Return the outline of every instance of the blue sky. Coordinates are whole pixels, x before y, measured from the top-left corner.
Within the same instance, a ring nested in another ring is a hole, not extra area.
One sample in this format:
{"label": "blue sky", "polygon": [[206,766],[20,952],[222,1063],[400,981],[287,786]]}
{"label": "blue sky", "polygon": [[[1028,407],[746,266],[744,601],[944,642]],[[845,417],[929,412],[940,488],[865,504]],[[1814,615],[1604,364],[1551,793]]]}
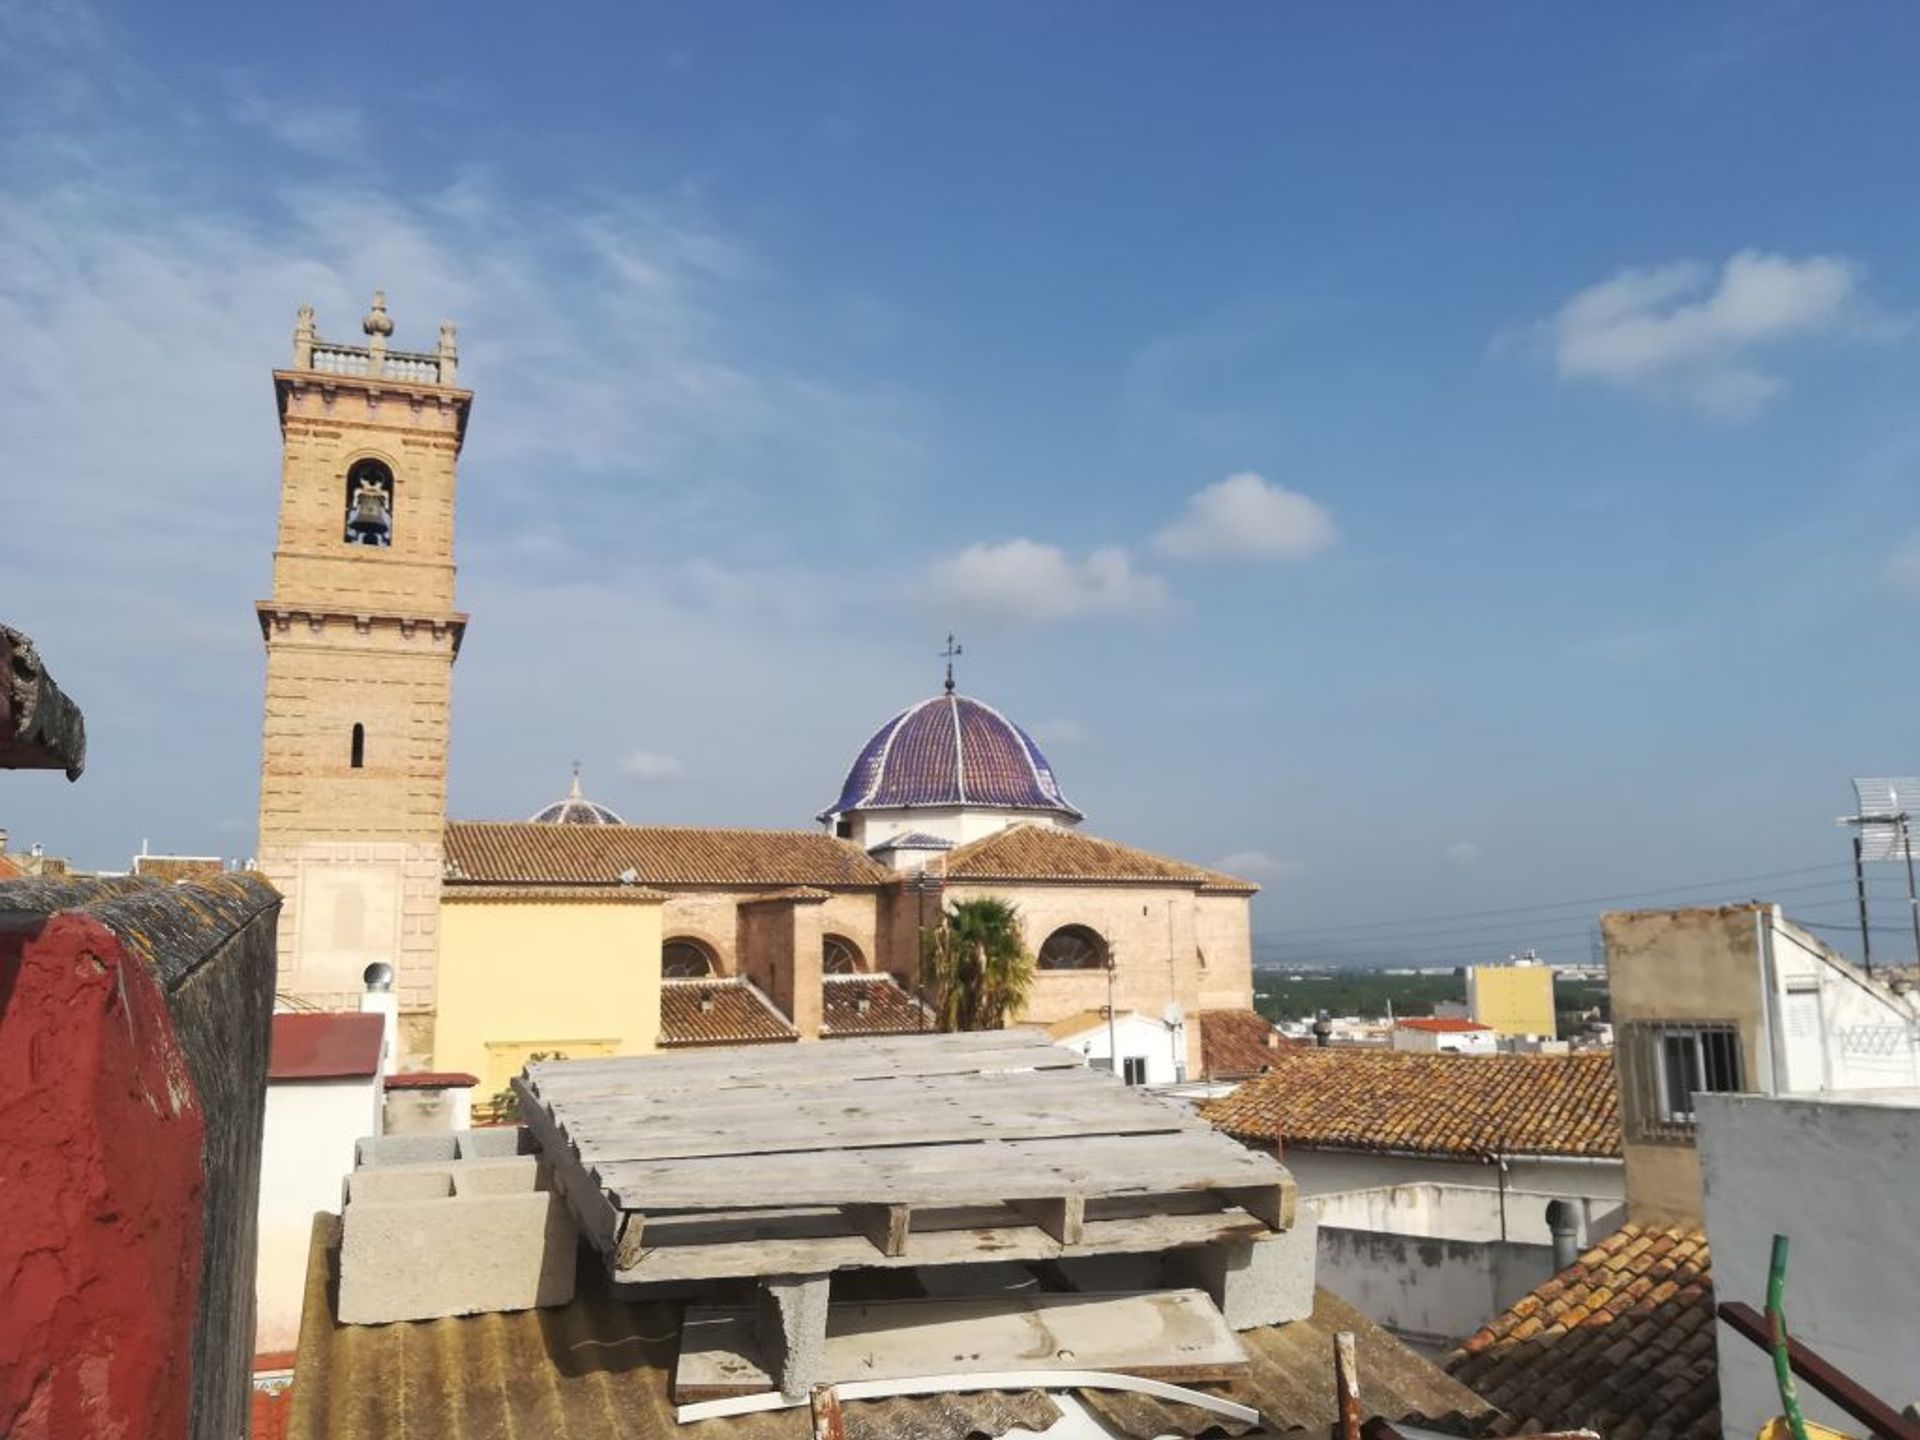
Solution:
{"label": "blue sky", "polygon": [[[1092,830],[1251,873],[1263,937],[1298,953],[1466,959],[1523,945],[1584,957],[1588,897],[1672,889],[1717,900],[1776,888],[1814,921],[1845,921],[1842,814],[1851,774],[1917,771],[1911,638],[1920,589],[1914,57],[1920,18],[1901,6],[558,6],[545,9],[332,5],[325,25],[283,8],[0,3],[0,425],[10,456],[0,543],[0,614],[33,634],[91,719],[92,764],[79,785],[16,774],[0,802],[13,838],[114,867],[140,846],[246,855],[256,792],[261,655],[250,604],[267,589],[278,458],[269,379],[303,301],[341,338],[384,285],[404,345],[455,318],[476,407],[461,477],[461,602],[475,617],[456,676],[453,812],[516,817],[555,795],[577,756],[596,795],[637,821],[807,824],[870,728],[937,685],[941,637],[961,633],[963,685],[1035,729]],[[1425,933],[1426,916],[1569,903]]]}

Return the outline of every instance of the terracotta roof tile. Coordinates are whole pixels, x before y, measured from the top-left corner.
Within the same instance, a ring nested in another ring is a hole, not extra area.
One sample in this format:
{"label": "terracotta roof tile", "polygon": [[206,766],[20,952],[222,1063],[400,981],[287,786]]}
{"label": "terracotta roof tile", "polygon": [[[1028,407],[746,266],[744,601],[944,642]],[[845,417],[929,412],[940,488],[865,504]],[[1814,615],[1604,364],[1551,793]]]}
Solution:
{"label": "terracotta roof tile", "polygon": [[659,1045],[669,1047],[795,1041],[798,1033],[764,993],[741,977],[682,980],[665,978],[661,983]]}
{"label": "terracotta roof tile", "polygon": [[1168,883],[1221,892],[1253,893],[1258,887],[1234,877],[1120,843],[1051,826],[1022,823],[957,847],[930,868],[952,880]]}
{"label": "terracotta roof tile", "polygon": [[1273,1052],[1271,1071],[1201,1109],[1218,1128],[1244,1140],[1362,1151],[1399,1151],[1477,1159],[1494,1153],[1616,1157],[1622,1154],[1617,1088],[1610,1054],[1470,1056],[1340,1048],[1288,1047]]}
{"label": "terracotta roof tile", "polygon": [[149,854],[134,856],[132,874],[168,881],[191,880],[221,875],[224,871],[224,863],[220,857],[201,857]]}
{"label": "terracotta roof tile", "polygon": [[883,885],[895,874],[850,843],[817,832],[615,825],[546,825],[534,823],[453,821],[446,826],[446,861],[450,879],[487,884],[610,884],[631,869],[641,886],[708,885],[845,888]]}
{"label": "terracotta roof tile", "polygon": [[1246,1008],[1200,1011],[1199,1020],[1201,1039],[1203,1079],[1241,1079],[1262,1073],[1272,1066],[1274,1053],[1291,1045],[1264,1016]]}
{"label": "terracotta roof tile", "polygon": [[[1704,1234],[1696,1229],[1647,1229],[1627,1224],[1468,1340],[1445,1362],[1450,1373],[1505,1411],[1502,1433],[1591,1427],[1615,1437],[1655,1434],[1682,1440],[1717,1440],[1720,1430],[1709,1255]],[[1567,1303],[1581,1289],[1595,1295],[1637,1292],[1639,1298],[1613,1311]]]}
{"label": "terracotta roof tile", "polygon": [[865,1035],[907,1034],[935,1028],[931,1013],[890,976],[881,974],[823,976],[823,1001],[821,1035],[826,1038]]}

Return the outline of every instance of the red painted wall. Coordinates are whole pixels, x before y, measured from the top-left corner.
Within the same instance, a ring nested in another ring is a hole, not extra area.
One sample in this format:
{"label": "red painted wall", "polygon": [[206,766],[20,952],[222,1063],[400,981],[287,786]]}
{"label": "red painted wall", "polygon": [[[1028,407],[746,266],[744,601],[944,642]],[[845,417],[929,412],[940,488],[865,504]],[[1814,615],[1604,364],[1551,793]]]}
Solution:
{"label": "red painted wall", "polygon": [[191,1337],[201,1255],[204,1117],[160,989],[149,970],[105,927],[85,915],[63,914],[45,920],[0,918],[0,1110],[6,1135],[0,1146],[0,1434],[16,1440],[172,1440],[187,1433]]}

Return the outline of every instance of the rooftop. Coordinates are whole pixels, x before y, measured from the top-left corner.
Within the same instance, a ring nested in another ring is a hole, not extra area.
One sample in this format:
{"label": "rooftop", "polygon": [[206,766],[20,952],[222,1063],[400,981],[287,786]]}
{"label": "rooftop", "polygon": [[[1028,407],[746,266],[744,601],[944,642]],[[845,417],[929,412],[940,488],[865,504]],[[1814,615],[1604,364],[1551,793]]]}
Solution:
{"label": "rooftop", "polygon": [[1379,1049],[1294,1047],[1273,1051],[1271,1071],[1201,1108],[1217,1127],[1243,1140],[1358,1151],[1399,1152],[1479,1160],[1495,1154],[1614,1158],[1622,1155],[1617,1086],[1611,1054],[1536,1055],[1524,1054],[1463,1055],[1410,1053]]}
{"label": "rooftop", "polygon": [[372,1077],[378,1070],[384,1033],[384,1018],[376,1013],[295,1013],[273,1014],[268,1078],[272,1081],[305,1081]]}
{"label": "rooftop", "polygon": [[1259,888],[1250,882],[1114,841],[1046,825],[1018,824],[955,848],[935,868],[949,880],[1086,883],[1093,882],[1169,884],[1225,893],[1253,893]]}
{"label": "rooftop", "polygon": [[610,825],[624,824],[622,818],[610,808],[588,798],[582,792],[579,767],[576,763],[573,772],[569,792],[564,798],[543,808],[530,818],[529,823],[550,824]]}
{"label": "rooftop", "polygon": [[1271,1067],[1275,1053],[1293,1044],[1279,1033],[1265,1017],[1252,1010],[1238,1009],[1203,1010],[1199,1015],[1203,1079],[1240,1079],[1260,1074]]}
{"label": "rooftop", "polygon": [[1719,1440],[1720,1428],[1713,1294],[1706,1237],[1700,1229],[1654,1229],[1628,1224],[1603,1241],[1470,1338],[1446,1363],[1450,1372],[1501,1408],[1507,1416],[1495,1433],[1509,1434],[1548,1429],[1592,1428],[1619,1440]]}
{"label": "rooftop", "polygon": [[450,821],[445,829],[447,878],[456,884],[612,884],[631,871],[634,883],[645,886],[816,887],[831,889],[877,886],[894,875],[852,844],[817,832],[686,827]]}
{"label": "rooftop", "polygon": [[[617,1440],[684,1433],[697,1440],[809,1440],[813,1431],[806,1407],[707,1421],[683,1433],[677,1421],[671,1386],[681,1345],[679,1305],[615,1299],[604,1269],[583,1251],[575,1298],[565,1307],[373,1326],[341,1325],[335,1318],[339,1220],[316,1216],[288,1433],[297,1440],[462,1440],[516,1433],[551,1440]],[[1325,1290],[1318,1290],[1309,1319],[1238,1333],[1252,1363],[1248,1379],[1215,1390],[1258,1409],[1277,1433],[1324,1432],[1333,1421],[1332,1336],[1340,1330],[1354,1333],[1365,1409],[1399,1421],[1452,1421],[1454,1429],[1482,1429],[1491,1414],[1486,1401]],[[921,1398],[843,1403],[847,1440],[966,1440],[1003,1435],[1011,1429],[1044,1430],[1061,1414],[1053,1394],[1085,1405],[1123,1436],[1220,1436],[1220,1417],[1148,1397],[1081,1390],[941,1394]],[[854,1276],[889,1296],[920,1294],[909,1275],[889,1272]]]}
{"label": "rooftop", "polygon": [[747,979],[736,977],[661,980],[659,1044],[668,1048],[795,1041],[798,1032],[767,996]]}
{"label": "rooftop", "polygon": [[1451,1017],[1415,1017],[1399,1019],[1395,1022],[1398,1028],[1421,1032],[1441,1034],[1486,1032],[1493,1030],[1492,1026],[1466,1019]]}
{"label": "rooftop", "polygon": [[936,1028],[930,1011],[888,975],[880,974],[824,975],[821,1032],[823,1038],[865,1035],[911,1034]]}

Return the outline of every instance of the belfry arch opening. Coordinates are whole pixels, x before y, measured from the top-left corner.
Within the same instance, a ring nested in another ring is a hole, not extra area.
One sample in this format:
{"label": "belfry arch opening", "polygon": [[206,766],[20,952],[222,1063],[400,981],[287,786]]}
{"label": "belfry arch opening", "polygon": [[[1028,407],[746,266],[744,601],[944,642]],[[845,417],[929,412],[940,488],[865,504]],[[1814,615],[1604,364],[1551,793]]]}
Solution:
{"label": "belfry arch opening", "polygon": [[394,516],[395,482],[391,469],[379,459],[367,458],[355,462],[348,469],[345,484],[344,540],[350,544],[387,548],[392,543]]}
{"label": "belfry arch opening", "polygon": [[662,948],[662,977],[669,979],[690,979],[711,977],[720,973],[713,951],[701,941],[685,936],[676,936],[664,941]]}
{"label": "belfry arch opening", "polygon": [[1072,924],[1054,930],[1042,945],[1037,958],[1037,968],[1044,970],[1094,970],[1107,968],[1110,952],[1106,942],[1096,931],[1084,925]]}

